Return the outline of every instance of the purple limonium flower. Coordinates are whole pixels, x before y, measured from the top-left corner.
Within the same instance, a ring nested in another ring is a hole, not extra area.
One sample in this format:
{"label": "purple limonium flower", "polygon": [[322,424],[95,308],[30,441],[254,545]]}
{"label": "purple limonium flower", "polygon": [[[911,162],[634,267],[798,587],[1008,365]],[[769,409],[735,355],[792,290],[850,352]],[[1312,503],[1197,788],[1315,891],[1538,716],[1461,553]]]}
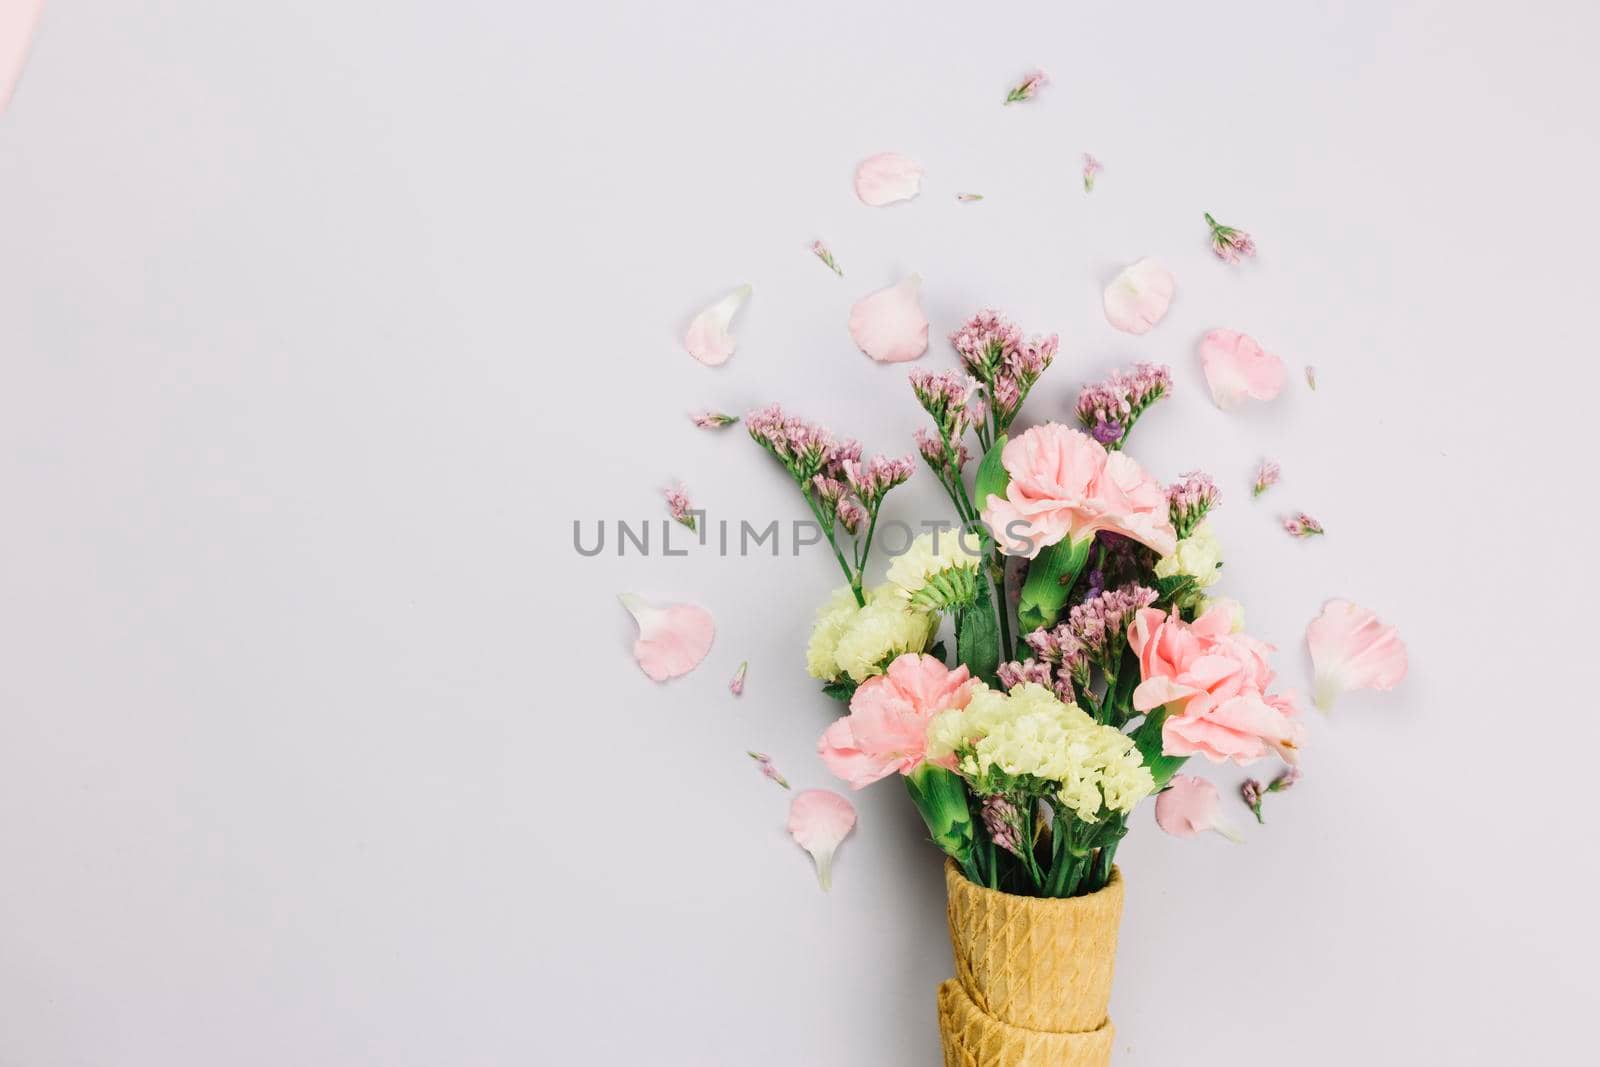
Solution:
{"label": "purple limonium flower", "polygon": [[1256,474],[1252,489],[1252,498],[1258,497],[1269,488],[1278,482],[1281,474],[1281,468],[1277,462],[1264,458]]}
{"label": "purple limonium flower", "polygon": [[1113,670],[1120,659],[1128,626],[1138,611],[1155,603],[1158,598],[1156,591],[1134,583],[1129,583],[1117,589],[1106,591],[1072,608],[1064,625],[1068,634],[1076,640],[1081,650],[1080,655],[1091,664]]}
{"label": "purple limonium flower", "polygon": [[1261,810],[1264,796],[1265,788],[1260,781],[1253,779],[1245,779],[1240,788],[1242,798],[1252,812],[1259,823],[1264,823]]}
{"label": "purple limonium flower", "polygon": [[1156,364],[1140,362],[1129,371],[1115,371],[1105,380],[1085,386],[1080,393],[1074,410],[1081,424],[1102,444],[1111,449],[1120,448],[1140,416],[1153,404],[1171,392],[1172,380],[1170,368]]}
{"label": "purple limonium flower", "polygon": [[[1053,334],[1025,340],[1017,325],[991,309],[984,309],[969,320],[950,337],[967,373],[984,386],[997,433],[1004,433],[1019,410],[1029,391],[1053,361],[1059,349],[1059,337]],[[987,446],[986,432],[979,424],[980,441]]]}
{"label": "purple limonium flower", "polygon": [[749,750],[748,755],[757,762],[763,776],[774,782],[785,789],[790,789],[790,785],[784,776],[779,773],[767,754]]}
{"label": "purple limonium flower", "polygon": [[1053,691],[1057,697],[1065,703],[1073,703],[1075,698],[1070,672],[1060,672],[1051,664],[1038,659],[1029,658],[1021,661],[1013,661],[1001,664],[996,671],[997,679],[1001,687],[1008,691],[1020,685],[1030,683],[1037,684]]}
{"label": "purple limonium flower", "polygon": [[1027,74],[1015,85],[1009,90],[1004,102],[1007,106],[1012,103],[1030,100],[1036,95],[1039,90],[1049,84],[1049,77],[1043,70],[1035,69]]}
{"label": "purple limonium flower", "polygon": [[1215,255],[1227,262],[1236,264],[1247,258],[1253,258],[1257,251],[1255,243],[1250,234],[1242,230],[1220,224],[1207,212],[1204,216],[1211,232],[1212,248]]}
{"label": "purple limonium flower", "polygon": [[1083,168],[1083,187],[1086,192],[1092,192],[1097,175],[1104,169],[1102,164],[1093,154],[1085,153]]}
{"label": "purple limonium flower", "polygon": [[1324,534],[1325,530],[1319,522],[1308,514],[1302,512],[1283,520],[1284,529],[1293,536],[1301,539]]}
{"label": "purple limonium flower", "polygon": [[843,277],[842,271],[829,248],[820,240],[815,240],[811,246],[811,251],[818,258],[838,276]]}
{"label": "purple limonium flower", "polygon": [[704,412],[693,413],[690,417],[694,425],[702,429],[721,429],[738,422],[739,416],[719,412],[703,411]]}
{"label": "purple limonium flower", "polygon": [[748,661],[743,661],[730,681],[729,685],[729,689],[732,695],[737,696],[741,696],[744,689],[745,681],[748,668]]}
{"label": "purple limonium flower", "polygon": [[983,798],[980,808],[981,818],[994,845],[1020,857],[1021,823],[1020,813],[1014,804],[1002,795],[994,794]]}
{"label": "purple limonium flower", "polygon": [[665,490],[664,495],[672,518],[679,523],[692,531],[697,529],[696,519],[693,513],[693,508],[684,486],[680,483]]}
{"label": "purple limonium flower", "polygon": [[1179,539],[1188,537],[1205,518],[1209,511],[1220,502],[1220,492],[1210,477],[1202,472],[1193,471],[1180,475],[1180,480],[1168,488],[1169,517]]}
{"label": "purple limonium flower", "polygon": [[1309,388],[1313,391],[1317,391],[1317,370],[1315,366],[1308,364],[1305,368],[1305,377]]}
{"label": "purple limonium flower", "polygon": [[961,202],[975,202],[982,201],[985,197],[981,194],[968,192],[956,194],[956,199]]}

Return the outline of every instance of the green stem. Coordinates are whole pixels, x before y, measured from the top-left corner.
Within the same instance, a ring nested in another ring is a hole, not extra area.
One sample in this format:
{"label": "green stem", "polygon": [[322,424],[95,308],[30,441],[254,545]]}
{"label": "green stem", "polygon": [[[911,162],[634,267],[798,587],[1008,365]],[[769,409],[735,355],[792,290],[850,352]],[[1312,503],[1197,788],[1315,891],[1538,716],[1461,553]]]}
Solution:
{"label": "green stem", "polygon": [[832,524],[825,519],[820,509],[811,495],[802,489],[802,494],[814,516],[827,537],[836,559],[848,582],[859,607],[864,607],[865,603],[860,575],[854,572],[835,541]]}

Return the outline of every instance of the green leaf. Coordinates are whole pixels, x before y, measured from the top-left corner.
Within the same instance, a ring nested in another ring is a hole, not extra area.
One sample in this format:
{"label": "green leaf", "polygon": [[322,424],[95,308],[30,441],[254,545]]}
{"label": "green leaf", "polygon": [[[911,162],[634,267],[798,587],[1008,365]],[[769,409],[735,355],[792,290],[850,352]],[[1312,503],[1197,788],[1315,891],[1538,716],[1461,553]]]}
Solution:
{"label": "green leaf", "polygon": [[834,681],[825,684],[821,689],[825,694],[839,701],[848,703],[857,688],[857,683],[847,677],[843,677]]}
{"label": "green leaf", "polygon": [[1069,596],[1071,587],[1086,563],[1093,540],[1091,536],[1080,543],[1064,540],[1041,550],[1030,566],[1026,580],[1021,590],[1018,607],[1019,625],[1023,633],[1052,625],[1057,619]]}
{"label": "green leaf", "polygon": [[968,872],[970,878],[973,874],[973,848],[974,830],[969,809],[965,783],[955,772],[924,762],[904,777],[909,794],[926,824],[934,842]]}
{"label": "green leaf", "polygon": [[967,667],[971,675],[992,686],[996,684],[995,672],[1000,658],[998,625],[987,580],[985,581],[975,602],[970,606],[959,610],[956,617],[957,655],[959,662]]}
{"label": "green leaf", "polygon": [[1131,735],[1139,750],[1145,766],[1151,771],[1157,790],[1163,789],[1177,772],[1187,761],[1187,756],[1177,757],[1164,755],[1162,751],[1162,727],[1169,715],[1168,708],[1162,707],[1151,712]]}
{"label": "green leaf", "polygon": [[980,511],[985,510],[989,495],[1005,496],[1009,483],[1010,476],[1001,463],[1002,448],[1007,444],[1007,436],[1002,434],[985,455],[977,468],[974,502]]}
{"label": "green leaf", "polygon": [[927,654],[947,663],[948,663],[948,652],[944,642],[941,640],[934,643]]}
{"label": "green leaf", "polygon": [[1192,576],[1185,574],[1176,574],[1156,579],[1155,583],[1159,602],[1169,603],[1186,597],[1199,590],[1198,581]]}

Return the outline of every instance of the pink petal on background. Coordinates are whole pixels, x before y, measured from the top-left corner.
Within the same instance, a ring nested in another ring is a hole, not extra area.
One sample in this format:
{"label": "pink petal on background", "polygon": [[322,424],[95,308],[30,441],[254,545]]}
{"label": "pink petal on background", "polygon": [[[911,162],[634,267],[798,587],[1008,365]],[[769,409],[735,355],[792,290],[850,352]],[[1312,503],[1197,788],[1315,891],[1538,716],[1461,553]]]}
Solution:
{"label": "pink petal on background", "polygon": [[649,677],[658,682],[681,676],[694,669],[704,658],[712,645],[715,629],[713,618],[706,609],[692,604],[651,605],[633,594],[624,594],[619,599],[632,614],[639,628],[639,635],[633,650],[641,668]]}
{"label": "pink petal on background", "polygon": [[855,192],[861,201],[870,206],[882,206],[913,198],[919,194],[923,169],[919,163],[899,153],[885,152],[870,157],[859,164],[854,177]]}
{"label": "pink petal on background", "polygon": [[1383,625],[1374,613],[1349,601],[1334,599],[1326,603],[1321,614],[1307,626],[1307,639],[1314,670],[1314,702],[1321,710],[1328,711],[1338,696],[1351,689],[1390,690],[1405,677],[1408,667],[1407,650],[1395,627]]}
{"label": "pink petal on background", "polygon": [[1191,837],[1206,831],[1213,831],[1233,841],[1240,841],[1238,834],[1219,817],[1220,801],[1216,788],[1209,780],[1181,774],[1173,776],[1169,787],[1157,796],[1155,808],[1156,822],[1165,832],[1180,837]]}
{"label": "pink petal on background", "polygon": [[725,363],[735,350],[736,339],[729,330],[733,317],[751,294],[753,288],[748,284],[740,287],[699,313],[690,324],[684,338],[684,346],[691,356],[706,365],[715,366]]}
{"label": "pink petal on background", "polygon": [[0,0],[0,113],[4,112],[27,58],[30,41],[43,6],[43,0]]}
{"label": "pink petal on background", "polygon": [[921,275],[913,274],[899,283],[864,297],[851,308],[848,330],[857,347],[875,361],[895,363],[917,359],[927,351],[929,324],[920,303]]}
{"label": "pink petal on background", "polygon": [[1104,295],[1104,308],[1107,319],[1116,328],[1135,335],[1143,334],[1158,324],[1166,314],[1175,291],[1175,278],[1159,261],[1148,258],[1138,261],[1121,272],[1106,289]]}
{"label": "pink petal on background", "polygon": [[1215,329],[1203,336],[1199,349],[1203,370],[1215,404],[1224,411],[1235,408],[1248,399],[1267,401],[1279,395],[1285,380],[1285,367],[1280,358],[1264,351],[1253,338],[1233,330]]}
{"label": "pink petal on background", "polygon": [[831,887],[831,863],[837,847],[854,826],[856,819],[855,809],[849,800],[837,793],[826,790],[811,789],[797,793],[791,804],[787,827],[794,840],[811,854],[814,860],[821,888],[825,891]]}

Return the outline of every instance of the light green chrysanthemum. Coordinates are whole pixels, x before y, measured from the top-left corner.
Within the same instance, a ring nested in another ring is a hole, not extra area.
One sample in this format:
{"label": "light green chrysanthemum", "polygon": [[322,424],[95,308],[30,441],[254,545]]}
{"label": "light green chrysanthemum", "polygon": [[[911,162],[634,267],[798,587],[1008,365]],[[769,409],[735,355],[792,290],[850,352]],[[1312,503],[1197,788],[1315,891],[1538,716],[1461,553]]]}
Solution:
{"label": "light green chrysanthemum", "polygon": [[1203,522],[1188,537],[1178,541],[1174,552],[1158,561],[1154,568],[1156,576],[1164,578],[1180,574],[1192,576],[1199,588],[1208,588],[1220,579],[1221,547],[1209,522]]}
{"label": "light green chrysanthemum", "polygon": [[925,610],[942,611],[970,602],[977,596],[981,545],[976,537],[968,535],[964,544],[962,534],[954,529],[918,536],[905,552],[893,560],[887,574],[887,587],[900,597]]}

